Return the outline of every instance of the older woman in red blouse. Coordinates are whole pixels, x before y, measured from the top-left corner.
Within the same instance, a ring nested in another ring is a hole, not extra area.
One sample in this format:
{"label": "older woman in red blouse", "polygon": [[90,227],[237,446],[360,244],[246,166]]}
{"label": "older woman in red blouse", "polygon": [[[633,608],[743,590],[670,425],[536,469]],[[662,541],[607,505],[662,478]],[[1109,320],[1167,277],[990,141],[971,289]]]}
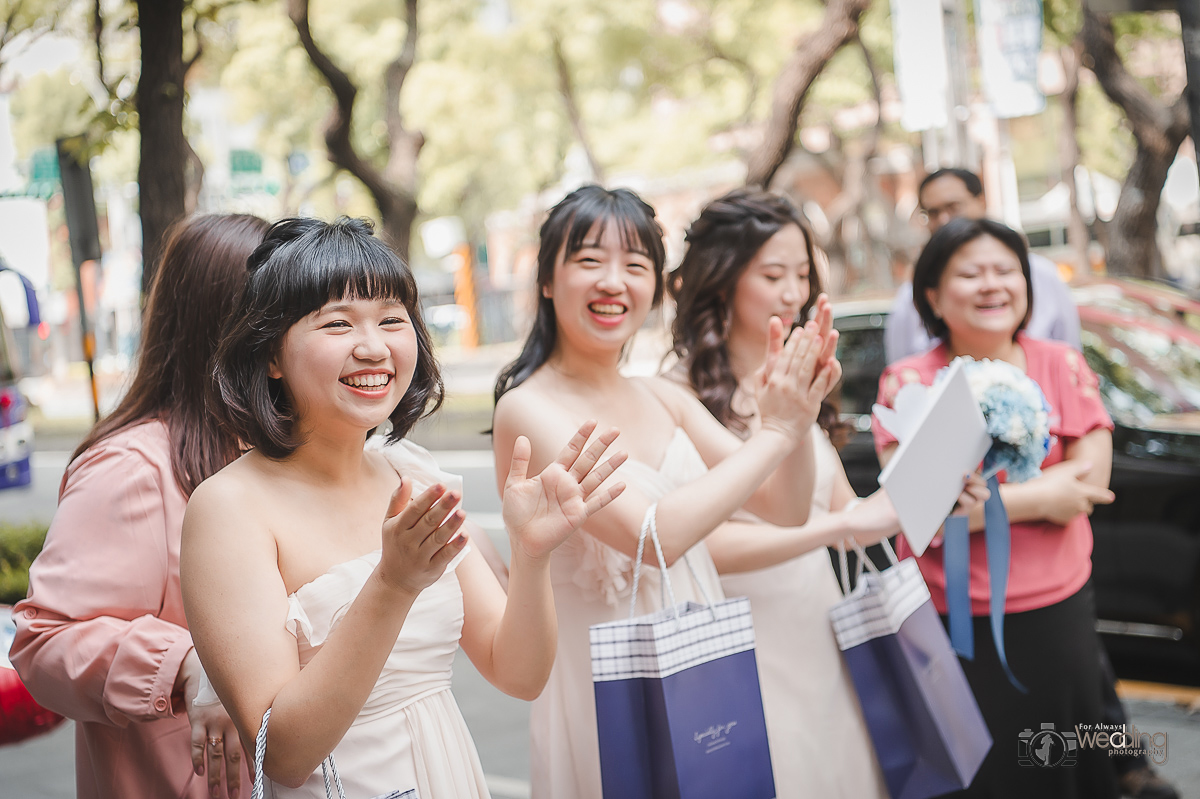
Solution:
{"label": "older woman in red blouse", "polygon": [[[937,372],[957,356],[1007,361],[1038,383],[1049,404],[1053,446],[1043,462],[1041,476],[1021,484],[1002,484],[1000,490],[1011,524],[1011,564],[1005,609],[1005,643],[1012,672],[1029,690],[1023,693],[1009,682],[992,641],[988,618],[990,591],[983,535],[970,536],[970,599],[974,625],[975,659],[962,664],[995,742],[972,785],[961,795],[975,797],[1118,797],[1118,791],[1107,751],[1080,748],[1076,767],[1048,768],[1020,766],[1017,755],[1020,734],[1052,722],[1060,733],[1102,721],[1101,690],[1093,592],[1090,584],[1092,535],[1088,517],[1094,505],[1113,501],[1108,486],[1112,457],[1111,422],[1100,400],[1096,377],[1076,350],[1055,342],[1038,341],[1022,334],[1032,302],[1028,253],[1021,235],[991,220],[956,219],[933,235],[914,269],[914,301],[927,331],[941,342],[931,351],[893,363],[881,376],[879,402],[890,408],[900,387],[910,381],[931,385]],[[917,560],[939,612],[946,614],[945,577],[940,547],[933,547]],[[898,442],[877,423],[873,428],[878,452],[886,464]],[[970,528],[974,534],[984,528],[982,507],[971,513]],[[901,556],[911,554],[901,539]]]}

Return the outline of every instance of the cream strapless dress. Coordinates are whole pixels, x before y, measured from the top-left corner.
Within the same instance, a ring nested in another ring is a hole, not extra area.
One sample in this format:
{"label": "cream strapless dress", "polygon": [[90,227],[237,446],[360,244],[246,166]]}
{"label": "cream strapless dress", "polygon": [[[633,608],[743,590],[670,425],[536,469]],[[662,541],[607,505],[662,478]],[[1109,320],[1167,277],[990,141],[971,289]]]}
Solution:
{"label": "cream strapless dress", "polygon": [[[348,799],[367,799],[396,790],[416,789],[419,799],[480,799],[489,796],[476,748],[451,691],[451,672],[463,625],[463,597],[455,570],[460,556],[433,585],[421,592],[413,605],[381,673],[364,706],[333,752]],[[347,611],[380,559],[379,550],[336,566],[290,595],[286,627],[296,638],[301,667],[308,664]],[[461,478],[440,471],[426,450],[403,441],[381,448],[399,472],[414,479],[416,493],[436,481],[461,489]],[[267,782],[267,795],[280,799],[325,799],[324,783],[319,769],[298,789]]]}
{"label": "cream strapless dress", "polygon": [[[756,655],[778,799],[887,799],[888,794],[856,692],[835,639],[829,617],[829,608],[843,597],[826,548],[822,547],[769,568],[720,576],[726,595],[749,597],[756,637]],[[816,449],[816,478],[811,514],[814,518],[829,512],[839,456],[823,431],[815,425],[812,432]],[[770,527],[745,511],[738,511],[735,520],[762,522],[764,535],[771,535]]]}

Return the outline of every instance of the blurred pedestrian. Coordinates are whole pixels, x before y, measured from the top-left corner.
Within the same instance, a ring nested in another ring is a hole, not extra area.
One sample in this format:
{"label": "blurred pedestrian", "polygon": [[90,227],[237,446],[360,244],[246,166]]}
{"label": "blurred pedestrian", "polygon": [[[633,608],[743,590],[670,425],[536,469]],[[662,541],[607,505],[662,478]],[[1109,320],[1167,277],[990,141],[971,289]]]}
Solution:
{"label": "blurred pedestrian", "polygon": [[[1059,275],[1057,266],[1046,257],[1036,253],[1028,253],[1034,302],[1025,334],[1034,338],[1061,341],[1081,351],[1079,315],[1069,291]],[[988,213],[982,182],[974,172],[959,168],[944,168],[930,174],[919,184],[918,197],[922,219],[931,235],[955,218],[983,219]],[[905,357],[927,351],[937,343],[924,329],[913,301],[912,281],[900,285],[887,319],[885,331],[885,348],[888,364]]]}

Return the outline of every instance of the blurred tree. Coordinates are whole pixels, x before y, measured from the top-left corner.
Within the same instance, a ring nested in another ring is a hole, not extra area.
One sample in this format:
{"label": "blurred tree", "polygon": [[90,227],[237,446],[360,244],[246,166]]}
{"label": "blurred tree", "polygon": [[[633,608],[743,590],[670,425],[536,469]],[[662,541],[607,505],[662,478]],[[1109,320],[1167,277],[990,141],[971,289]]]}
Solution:
{"label": "blurred tree", "polygon": [[870,5],[870,0],[830,0],[821,26],[800,39],[787,62],[775,79],[771,114],[763,133],[762,141],[751,153],[747,161],[747,184],[767,187],[794,146],[801,108],[810,87],[835,53],[843,46],[856,38],[860,18]]}
{"label": "blurred tree", "polygon": [[186,171],[189,150],[183,130],[185,64],[183,50],[183,22],[184,0],[136,0],[137,20],[141,46],[141,63],[136,95],[136,104],[140,141],[140,157],[138,170],[139,202],[143,239],[142,294],[147,293],[155,271],[164,236],[170,225],[185,215],[187,190]]}
{"label": "blurred tree", "polygon": [[6,61],[13,53],[13,47],[23,44],[27,46],[41,36],[53,30],[70,4],[70,0],[0,0],[0,73],[2,73]]}
{"label": "blurred tree", "polygon": [[[1109,98],[1124,112],[1136,143],[1134,158],[1124,179],[1115,213],[1108,227],[1107,260],[1109,271],[1114,274],[1147,277],[1156,276],[1160,270],[1160,259],[1155,238],[1157,213],[1166,176],[1183,140],[1189,134],[1189,116],[1186,94],[1182,90],[1174,97],[1155,96],[1146,83],[1132,75],[1118,51],[1118,39],[1112,18],[1084,9],[1081,35],[1089,65]],[[1146,27],[1136,22],[1138,29]]]}
{"label": "blurred tree", "polygon": [[387,145],[386,163],[380,169],[361,153],[352,135],[355,107],[360,88],[348,73],[338,66],[314,39],[310,23],[310,0],[286,0],[287,12],[299,36],[301,45],[333,93],[335,104],[325,124],[324,137],[330,160],[359,180],[369,191],[380,213],[383,238],[404,258],[408,260],[412,226],[417,214],[417,160],[425,139],[422,133],[407,126],[400,104],[401,92],[414,64],[420,31],[417,0],[405,0],[405,32],[402,44],[385,68],[383,98]]}
{"label": "blurred tree", "polygon": [[[137,0],[107,3],[92,0],[91,32],[96,54],[97,77],[109,100],[99,108],[92,126],[114,130],[133,126],[139,131],[139,212],[142,223],[142,287],[144,296],[154,275],[164,236],[171,224],[196,208],[205,166],[188,141],[184,132],[187,75],[204,53],[203,25],[214,20],[226,7],[248,0]],[[136,27],[141,52],[136,61],[126,61],[121,69],[113,70],[107,54],[112,44],[112,34],[126,34]]]}

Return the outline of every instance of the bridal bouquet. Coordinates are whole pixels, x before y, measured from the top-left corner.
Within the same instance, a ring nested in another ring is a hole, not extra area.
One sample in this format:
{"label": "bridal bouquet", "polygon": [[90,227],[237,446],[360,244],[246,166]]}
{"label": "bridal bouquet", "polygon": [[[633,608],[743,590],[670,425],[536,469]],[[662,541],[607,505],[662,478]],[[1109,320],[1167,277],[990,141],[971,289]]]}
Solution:
{"label": "bridal bouquet", "polygon": [[960,356],[972,394],[979,404],[993,442],[983,462],[983,472],[986,477],[1005,469],[1009,483],[1023,482],[1040,475],[1040,466],[1051,446],[1049,427],[1049,406],[1037,383],[1015,366],[1007,362],[987,359],[978,361]]}

